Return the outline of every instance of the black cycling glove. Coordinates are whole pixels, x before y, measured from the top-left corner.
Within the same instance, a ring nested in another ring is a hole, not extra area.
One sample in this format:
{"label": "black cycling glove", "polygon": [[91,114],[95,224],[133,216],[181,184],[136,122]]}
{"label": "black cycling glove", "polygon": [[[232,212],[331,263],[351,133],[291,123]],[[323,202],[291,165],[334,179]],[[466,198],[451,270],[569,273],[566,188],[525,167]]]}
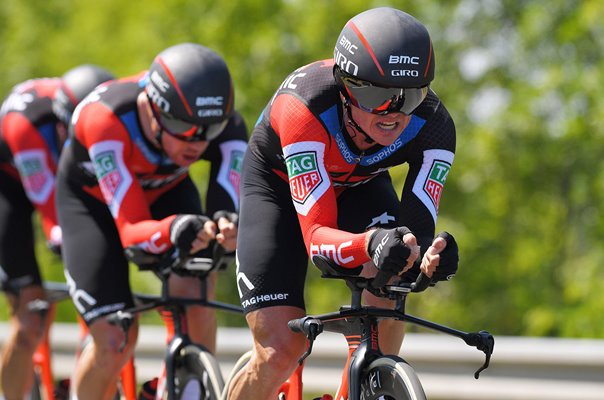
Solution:
{"label": "black cycling glove", "polygon": [[217,223],[219,219],[224,217],[225,218],[230,222],[235,223],[233,224],[238,225],[238,214],[235,212],[233,212],[225,210],[219,210],[221,211],[216,211],[213,216],[213,220]]}
{"label": "black cycling glove", "polygon": [[371,238],[368,244],[368,252],[373,262],[377,268],[395,275],[402,271],[407,264],[407,260],[411,254],[411,250],[407,247],[403,241],[404,234],[413,233],[406,227],[398,227],[393,229],[377,229]]}
{"label": "black cycling glove", "polygon": [[190,253],[193,241],[196,239],[198,232],[203,229],[205,222],[210,220],[206,217],[201,215],[189,214],[183,214],[177,216],[172,222],[170,226],[170,239],[173,244],[179,251],[182,254],[188,255]]}
{"label": "black cycling glove", "polygon": [[453,236],[447,232],[443,231],[436,236],[444,238],[447,243],[446,247],[440,254],[440,261],[432,277],[432,282],[450,280],[455,275],[458,268],[459,258],[458,246]]}

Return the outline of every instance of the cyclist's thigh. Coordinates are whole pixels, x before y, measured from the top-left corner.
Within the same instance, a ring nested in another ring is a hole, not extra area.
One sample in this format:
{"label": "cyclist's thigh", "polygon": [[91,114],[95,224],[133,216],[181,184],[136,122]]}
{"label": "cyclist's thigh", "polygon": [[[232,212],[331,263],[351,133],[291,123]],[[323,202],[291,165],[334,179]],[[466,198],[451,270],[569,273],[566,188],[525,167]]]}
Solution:
{"label": "cyclist's thigh", "polygon": [[338,198],[338,222],[340,229],[351,232],[358,233],[363,232],[371,228],[389,228],[397,226],[400,216],[400,202],[389,175],[386,171],[377,176],[373,179],[363,184],[345,189]]}
{"label": "cyclist's thigh", "polygon": [[33,206],[27,197],[20,182],[15,178],[11,177],[0,171],[0,283],[8,288],[15,290],[31,285],[41,285],[41,278],[35,256],[34,243],[34,235],[32,221]]}
{"label": "cyclist's thigh", "polygon": [[266,307],[279,306],[292,306],[304,309],[304,298],[303,294],[308,258],[297,216],[291,198],[288,183],[270,171],[264,171],[267,167],[259,163],[248,151],[245,160],[249,168],[245,168],[242,175],[237,257],[237,284],[242,304],[246,313]]}
{"label": "cyclist's thigh", "polygon": [[128,263],[125,257],[117,229],[107,206],[83,191],[59,180],[57,188],[58,215],[63,234],[62,254],[73,301],[78,311],[88,324],[102,316],[133,305],[129,282]]}

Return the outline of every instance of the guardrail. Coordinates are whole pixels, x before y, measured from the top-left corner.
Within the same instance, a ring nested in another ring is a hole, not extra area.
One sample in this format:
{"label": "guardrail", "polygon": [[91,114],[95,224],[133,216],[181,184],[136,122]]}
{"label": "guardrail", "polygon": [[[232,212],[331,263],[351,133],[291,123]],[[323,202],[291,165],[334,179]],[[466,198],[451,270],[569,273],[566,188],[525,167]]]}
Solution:
{"label": "guardrail", "polygon": [[[473,372],[482,364],[483,356],[481,352],[469,347],[459,339],[444,335],[408,333],[405,338],[401,355],[415,368],[430,400],[604,400],[604,340],[562,339],[511,337],[496,336],[495,349],[489,369],[483,372],[478,380],[473,379]],[[346,341],[337,334],[323,333],[315,343],[314,350],[305,367],[304,386],[305,392],[314,393],[322,392],[331,393],[335,392],[346,352]],[[143,325],[141,329],[136,352],[137,377],[142,381],[149,379],[158,373],[165,346],[164,327]],[[53,365],[58,377],[67,376],[73,368],[74,362],[73,355],[79,333],[76,325],[55,323],[52,328],[51,339],[54,352]],[[230,328],[220,328],[218,334],[217,355],[226,376],[239,356],[251,347],[251,338],[248,329]],[[4,342],[8,329],[6,324],[0,324],[0,345]]]}

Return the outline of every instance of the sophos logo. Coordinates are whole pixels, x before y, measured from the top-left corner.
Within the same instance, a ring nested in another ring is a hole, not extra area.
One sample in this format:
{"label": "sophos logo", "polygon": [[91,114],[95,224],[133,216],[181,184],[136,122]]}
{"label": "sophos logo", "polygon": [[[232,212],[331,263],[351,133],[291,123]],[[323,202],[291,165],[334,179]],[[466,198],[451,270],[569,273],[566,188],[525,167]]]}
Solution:
{"label": "sophos logo", "polygon": [[389,239],[389,235],[385,235],[380,242],[377,247],[374,253],[373,260],[373,261],[376,266],[379,265],[378,263],[380,256],[385,244],[387,243]]}

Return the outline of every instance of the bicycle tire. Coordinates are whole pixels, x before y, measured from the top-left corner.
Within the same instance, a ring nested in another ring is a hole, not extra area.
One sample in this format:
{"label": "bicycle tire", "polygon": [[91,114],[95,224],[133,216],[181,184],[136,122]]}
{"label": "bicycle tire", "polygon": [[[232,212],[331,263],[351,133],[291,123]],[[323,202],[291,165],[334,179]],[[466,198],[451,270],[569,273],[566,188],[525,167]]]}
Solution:
{"label": "bicycle tire", "polygon": [[253,351],[249,350],[240,357],[235,364],[232,369],[225,383],[223,392],[221,396],[221,400],[227,400],[227,394],[228,388],[231,382],[237,373],[249,362],[251,358],[252,352]]}
{"label": "bicycle tire", "polygon": [[417,374],[409,364],[400,357],[392,356],[383,356],[373,361],[363,373],[361,377],[361,400],[389,399],[396,400],[426,400],[426,396]]}
{"label": "bicycle tire", "polygon": [[219,400],[224,387],[224,382],[218,362],[214,356],[204,348],[196,345],[189,345],[181,350],[179,359],[175,373],[175,382],[176,400],[183,400],[197,399],[201,400]]}

